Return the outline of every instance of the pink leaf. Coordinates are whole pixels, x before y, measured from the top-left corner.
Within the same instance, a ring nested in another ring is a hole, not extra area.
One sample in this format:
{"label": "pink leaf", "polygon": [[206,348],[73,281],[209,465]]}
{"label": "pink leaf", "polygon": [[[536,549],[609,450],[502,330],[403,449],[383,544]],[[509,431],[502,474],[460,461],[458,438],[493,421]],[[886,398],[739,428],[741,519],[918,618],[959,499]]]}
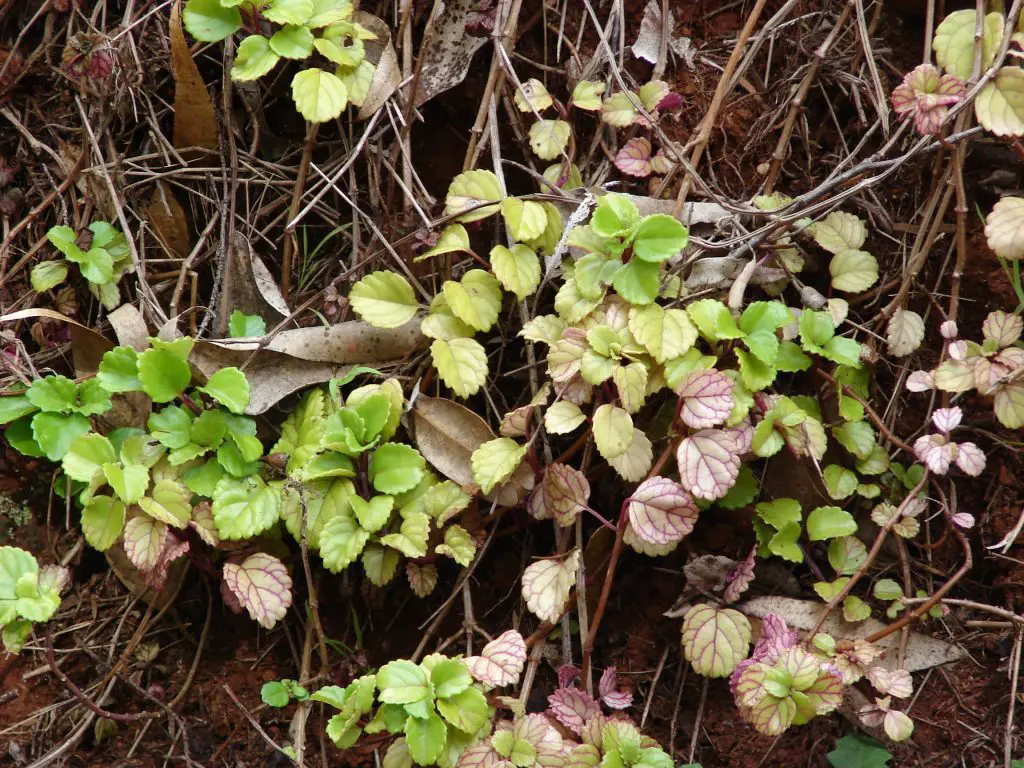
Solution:
{"label": "pink leaf", "polygon": [[955,447],[944,435],[933,434],[920,436],[914,443],[914,451],[917,458],[921,461],[933,472],[937,474],[945,474],[948,470],[954,456]]}
{"label": "pink leaf", "polygon": [[189,542],[174,535],[168,530],[166,534],[165,543],[156,564],[152,570],[143,574],[145,582],[156,591],[162,590],[166,581],[169,568],[174,561],[187,554],[190,548]]}
{"label": "pink leaf", "polygon": [[192,517],[189,524],[204,542],[213,547],[217,546],[219,540],[219,536],[212,513],[211,503],[208,501],[202,501],[193,508]]}
{"label": "pink leaf", "polygon": [[676,389],[677,394],[684,402],[681,415],[683,420],[688,426],[699,429],[715,426],[724,422],[731,412],[733,405],[732,393],[735,385],[733,381],[716,369],[694,371],[685,376]]}
{"label": "pink leaf", "polygon": [[529,505],[531,514],[538,519],[545,519],[553,516],[560,526],[567,527],[574,524],[579,513],[585,509],[589,501],[590,485],[583,473],[570,466],[554,462],[546,469],[542,483],[532,494]]}
{"label": "pink leaf", "polygon": [[980,449],[972,442],[965,442],[957,445],[958,450],[956,460],[957,466],[966,474],[973,476],[979,476],[986,466],[986,458],[984,452]]}
{"label": "pink leaf", "polygon": [[934,389],[934,377],[931,371],[916,371],[910,374],[905,383],[906,389],[912,392],[922,392]]}
{"label": "pink leaf", "polygon": [[270,629],[285,616],[292,601],[292,581],[282,561],[266,553],[256,552],[240,563],[226,562],[223,569],[224,582],[253,619],[265,628]]}
{"label": "pink leaf", "polygon": [[521,634],[513,630],[507,630],[484,647],[480,656],[466,657],[464,661],[475,679],[493,687],[500,687],[518,682],[526,661],[527,653],[525,642]]}
{"label": "pink leaf", "polygon": [[971,529],[975,524],[975,519],[972,514],[964,512],[959,512],[952,515],[951,520],[958,527],[965,529]]}
{"label": "pink leaf", "polygon": [[129,559],[135,567],[142,571],[148,571],[156,566],[165,544],[167,525],[148,516],[140,514],[127,522],[124,531],[124,548]]}
{"label": "pink leaf", "polygon": [[647,177],[651,172],[651,145],[648,139],[641,137],[635,137],[626,142],[616,155],[614,162],[617,168],[623,173],[640,178]]}
{"label": "pink leaf", "polygon": [[745,560],[737,564],[728,576],[728,583],[723,594],[724,600],[728,603],[735,602],[747,589],[754,578],[757,547],[754,546]]}
{"label": "pink leaf", "polygon": [[948,353],[950,358],[957,361],[963,361],[967,356],[969,349],[966,342],[962,340],[958,340],[950,343],[948,347]]}
{"label": "pink leaf", "polygon": [[566,728],[580,734],[588,721],[600,712],[598,704],[591,695],[578,688],[559,688],[548,697],[550,711],[553,717]]}
{"label": "pink leaf", "polygon": [[689,493],[674,481],[661,477],[653,477],[643,482],[633,493],[627,501],[629,519],[637,536],[650,544],[661,545],[679,541],[693,530],[699,511]]}
{"label": "pink leaf", "polygon": [[489,740],[484,740],[470,746],[465,749],[459,757],[458,768],[502,768],[507,765],[512,765],[507,761],[503,760],[499,754],[493,749]]}
{"label": "pink leaf", "polygon": [[940,333],[944,339],[950,340],[955,339],[958,334],[958,328],[956,322],[949,320],[945,320],[940,326]]}
{"label": "pink leaf", "polygon": [[569,664],[565,664],[558,668],[558,684],[560,688],[566,688],[572,686],[575,681],[580,677],[580,671],[575,665]]}
{"label": "pink leaf", "polygon": [[936,428],[941,432],[948,434],[960,425],[962,418],[962,410],[958,407],[942,408],[936,410],[932,415],[932,421]]}
{"label": "pink leaf", "polygon": [[605,669],[599,681],[599,694],[602,698],[611,693],[615,692],[617,686],[616,669],[613,665]]}
{"label": "pink leaf", "polygon": [[741,455],[747,454],[751,451],[754,432],[754,428],[749,418],[746,418],[736,426],[722,430],[727,437],[732,440],[734,450],[736,454]]}
{"label": "pink leaf", "polygon": [[735,696],[738,684],[744,670],[752,664],[764,662],[769,665],[774,664],[784,650],[798,646],[800,640],[798,634],[794,631],[789,629],[784,619],[775,614],[767,614],[762,621],[761,634],[756,643],[750,657],[740,662],[730,677],[730,689]]}
{"label": "pink leaf", "polygon": [[602,675],[599,684],[599,692],[601,697],[601,701],[609,708],[615,710],[620,710],[625,709],[632,705],[633,697],[631,692],[617,690],[617,683],[615,671],[615,667],[607,667]]}
{"label": "pink leaf", "polygon": [[733,452],[733,442],[727,433],[716,429],[709,429],[698,432],[682,441],[677,450],[677,460],[682,484],[690,493],[699,498],[712,501],[724,496],[735,483],[741,464],[739,456]]}
{"label": "pink leaf", "polygon": [[681,108],[683,104],[682,97],[677,93],[673,92],[669,92],[657,103],[657,111],[662,112],[676,110]]}

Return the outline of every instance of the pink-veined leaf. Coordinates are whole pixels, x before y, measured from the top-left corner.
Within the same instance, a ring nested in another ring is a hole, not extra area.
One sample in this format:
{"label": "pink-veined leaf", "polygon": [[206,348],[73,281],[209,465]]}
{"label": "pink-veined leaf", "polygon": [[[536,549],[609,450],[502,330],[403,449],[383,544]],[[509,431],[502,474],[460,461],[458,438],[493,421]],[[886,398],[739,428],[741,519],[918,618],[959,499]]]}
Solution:
{"label": "pink-veined leaf", "polygon": [[951,340],[956,338],[958,334],[958,327],[955,321],[947,320],[940,324],[940,334],[944,339]]}
{"label": "pink-veined leaf", "polygon": [[833,711],[841,704],[843,696],[843,683],[841,674],[829,667],[830,671],[824,672],[807,688],[802,691],[808,698],[814,706],[817,714],[823,715]]}
{"label": "pink-veined leaf", "polygon": [[[493,748],[489,740],[484,740],[471,745],[460,754],[457,768],[504,768],[504,766],[512,766],[513,764],[503,759]],[[407,765],[412,764],[411,759],[400,764]],[[384,766],[388,764],[385,758]]]}
{"label": "pink-veined leaf", "polygon": [[584,727],[589,720],[600,712],[598,702],[589,694],[585,691],[577,688],[561,687],[548,696],[550,714],[561,724],[568,729],[578,734],[582,733]]}
{"label": "pink-veined leaf", "polygon": [[581,673],[578,667],[572,664],[564,664],[558,668],[557,674],[558,684],[560,688],[564,688],[572,686],[576,680],[580,678]]}
{"label": "pink-veined leaf", "polygon": [[622,710],[627,708],[632,705],[633,700],[633,696],[631,692],[617,689],[617,679],[614,666],[606,668],[601,677],[599,683],[599,692],[602,702],[609,708],[615,710]]}
{"label": "pink-veined leaf", "polygon": [[934,376],[932,372],[923,370],[917,371],[910,374],[905,383],[906,389],[912,392],[922,392],[929,391],[935,388]]}
{"label": "pink-veined leaf", "polygon": [[762,621],[761,634],[756,642],[749,658],[740,661],[730,676],[730,690],[736,696],[739,681],[746,668],[753,664],[762,662],[773,664],[785,650],[795,647],[800,643],[799,635],[794,631],[789,629],[784,619],[776,614],[771,613],[766,615]]}
{"label": "pink-veined leaf", "polygon": [[727,433],[716,429],[706,429],[685,438],[680,444],[677,450],[677,459],[682,485],[694,496],[711,501],[723,497],[736,482],[741,464],[740,457],[732,451],[733,441]]}
{"label": "pink-veined leaf", "polygon": [[713,369],[692,371],[684,377],[676,389],[676,393],[683,401],[681,417],[687,425],[696,429],[701,429],[716,426],[724,422],[731,412],[734,403],[732,395],[735,383],[719,371]]}
{"label": "pink-veined leaf", "polygon": [[546,469],[542,482],[531,495],[528,506],[531,515],[538,519],[554,518],[562,527],[567,527],[575,523],[577,517],[588,505],[590,493],[590,485],[583,473],[570,466],[559,463],[553,463]]}
{"label": "pink-veined leaf", "polygon": [[986,458],[984,452],[980,449],[972,442],[965,442],[957,445],[957,455],[955,460],[958,467],[966,474],[973,476],[979,476],[986,466]]}
{"label": "pink-veined leaf", "polygon": [[740,661],[745,658],[749,649],[751,630],[749,622],[744,615],[733,609],[720,609],[707,604],[699,604],[692,607],[685,616],[682,628],[682,644],[685,657],[697,673],[707,677],[727,677]]}
{"label": "pink-veined leaf", "polygon": [[757,549],[756,544],[751,550],[746,559],[738,563],[729,574],[727,586],[723,593],[724,600],[728,603],[735,602],[747,589],[755,576],[755,570]]}
{"label": "pink-veined leaf", "polygon": [[967,529],[971,529],[975,524],[975,519],[972,514],[964,512],[959,512],[951,515],[951,521],[960,528]]}
{"label": "pink-veined leaf", "polygon": [[639,178],[644,178],[650,175],[652,171],[651,158],[652,147],[650,141],[643,137],[635,137],[626,142],[615,156],[614,163],[621,172]]}
{"label": "pink-veined leaf", "polygon": [[223,578],[228,587],[252,618],[265,628],[270,629],[285,615],[292,602],[292,580],[284,564],[277,558],[265,553],[258,552],[249,556],[241,562],[226,562],[223,569]]}
{"label": "pink-veined leaf", "polygon": [[655,155],[651,159],[650,164],[652,173],[660,175],[666,174],[672,169],[673,164],[665,154],[664,149],[659,149]]}
{"label": "pink-veined leaf", "polygon": [[517,683],[525,665],[527,654],[525,642],[521,634],[514,630],[508,630],[487,644],[482,650],[480,655],[465,658],[464,662],[475,679],[493,687],[499,687]]}
{"label": "pink-veined leaf", "polygon": [[145,583],[150,587],[158,592],[163,589],[167,579],[168,571],[172,563],[189,552],[190,546],[187,540],[178,538],[168,530],[165,536],[165,543],[156,563],[153,569],[143,574]]}
{"label": "pink-veined leaf", "polygon": [[989,314],[983,322],[982,331],[984,339],[993,339],[1000,348],[1008,347],[1018,340],[1024,330],[1024,320],[1018,315],[1005,312],[1000,309]]}
{"label": "pink-veined leaf", "polygon": [[731,440],[735,453],[742,456],[747,454],[751,451],[754,432],[754,428],[749,418],[745,418],[742,422],[733,427],[728,428],[721,431],[725,434],[726,438]]}
{"label": "pink-veined leaf", "polygon": [[124,549],[129,559],[135,567],[142,571],[148,571],[156,567],[166,541],[167,525],[146,515],[140,514],[127,522],[124,531]]}
{"label": "pink-veined leaf", "polygon": [[432,564],[420,565],[410,562],[406,566],[406,573],[410,586],[415,594],[419,597],[425,597],[431,594],[436,586],[438,578],[438,574],[436,566]]}
{"label": "pink-veined leaf", "polygon": [[940,433],[920,436],[914,443],[914,451],[917,458],[928,467],[928,469],[936,474],[945,474],[948,470],[956,452],[956,446]]}
{"label": "pink-veined leaf", "polygon": [[527,567],[522,576],[522,595],[532,613],[542,620],[556,623],[561,616],[571,588],[575,584],[580,552],[576,549],[563,559],[556,558],[540,560]]}
{"label": "pink-veined leaf", "polygon": [[779,698],[769,695],[765,695],[747,713],[750,722],[757,731],[768,736],[778,736],[792,724],[797,712],[797,706],[795,700],[791,697]]}
{"label": "pink-veined leaf", "polygon": [[962,418],[962,410],[955,406],[950,408],[944,408],[936,409],[932,415],[932,421],[936,428],[941,432],[948,434],[960,425]]}
{"label": "pink-veined leaf", "polygon": [[661,545],[679,541],[693,530],[700,513],[690,494],[674,481],[661,477],[653,477],[643,482],[627,500],[629,520],[636,535],[650,544]]}
{"label": "pink-veined leaf", "polygon": [[211,503],[208,501],[202,501],[193,508],[192,517],[189,523],[189,527],[193,529],[205,543],[215,548],[219,542],[219,536],[212,513]]}

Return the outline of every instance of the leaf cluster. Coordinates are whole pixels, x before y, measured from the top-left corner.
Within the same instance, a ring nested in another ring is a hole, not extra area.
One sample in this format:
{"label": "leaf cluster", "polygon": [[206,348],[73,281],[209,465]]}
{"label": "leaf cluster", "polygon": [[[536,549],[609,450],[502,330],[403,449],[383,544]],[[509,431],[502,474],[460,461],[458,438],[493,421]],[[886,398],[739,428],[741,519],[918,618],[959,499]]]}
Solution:
{"label": "leaf cluster", "polygon": [[34,266],[29,277],[33,289],[40,293],[50,290],[64,282],[68,274],[67,262],[75,264],[87,282],[90,292],[109,310],[115,309],[120,302],[118,283],[125,273],[133,269],[130,251],[125,235],[106,222],[98,221],[90,224],[87,229],[80,233],[65,225],[51,227],[46,234],[47,239],[64,257],[64,261],[44,261]]}

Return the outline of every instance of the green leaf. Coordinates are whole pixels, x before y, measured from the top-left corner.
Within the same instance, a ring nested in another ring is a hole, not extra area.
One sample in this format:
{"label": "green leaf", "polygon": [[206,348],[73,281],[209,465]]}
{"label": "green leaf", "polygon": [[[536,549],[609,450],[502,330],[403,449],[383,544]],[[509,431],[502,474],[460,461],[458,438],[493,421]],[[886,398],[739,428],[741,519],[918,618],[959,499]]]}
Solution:
{"label": "green leaf", "polygon": [[102,468],[107,481],[119,498],[126,504],[133,504],[139,501],[144,495],[149,483],[149,469],[142,465],[132,465],[124,466],[113,463],[105,463]]}
{"label": "green leaf", "polygon": [[799,539],[801,530],[799,524],[790,524],[785,526],[771,537],[768,543],[768,548],[770,552],[790,562],[798,563],[803,561],[803,554],[797,543]]}
{"label": "green leaf", "polygon": [[303,25],[310,19],[314,12],[314,5],[313,0],[272,0],[268,6],[262,10],[263,16],[268,20],[280,24],[288,24]]}
{"label": "green leaf", "polygon": [[435,245],[417,257],[414,261],[421,261],[439,255],[456,252],[468,252],[470,248],[470,241],[468,233],[464,226],[458,223],[454,223],[449,225],[441,232]]}
{"label": "green leaf", "polygon": [[838,741],[834,750],[827,754],[829,765],[833,768],[887,768],[889,762],[892,758],[891,753],[880,743],[864,735],[857,733],[849,733]]}
{"label": "green leaf", "polygon": [[476,553],[476,545],[471,535],[463,527],[456,525],[452,525],[445,528],[444,543],[434,548],[437,554],[449,556],[462,567],[467,567],[472,561]]}
{"label": "green leaf", "polygon": [[811,541],[820,541],[853,535],[857,530],[856,522],[850,513],[836,506],[821,506],[811,511],[806,524],[808,535]]}
{"label": "green leaf", "polygon": [[[271,41],[260,35],[250,35],[244,39],[238,47],[231,73],[232,80],[243,82],[256,80],[271,71],[280,59],[280,55],[271,49]],[[232,312],[231,323],[237,314],[247,317],[237,309]]]}
{"label": "green leaf", "polygon": [[839,578],[832,582],[818,582],[813,585],[814,590],[822,600],[829,602],[842,592],[842,590],[849,581],[848,577]]}
{"label": "green leaf", "polygon": [[116,461],[116,456],[113,446],[107,437],[94,433],[88,433],[76,438],[69,446],[61,461],[65,474],[74,479],[88,484],[103,473],[104,464]]}
{"label": "green leaf", "polygon": [[488,494],[498,485],[512,475],[523,459],[527,450],[526,445],[520,445],[510,438],[498,438],[484,443],[474,450],[471,457],[472,475],[475,482],[480,486],[483,493]]}
{"label": "green leaf", "polygon": [[543,119],[535,122],[529,130],[528,135],[530,146],[535,155],[544,160],[553,160],[563,153],[568,143],[571,128],[568,122],[555,119]]}
{"label": "green leaf", "polygon": [[607,460],[613,459],[627,452],[632,441],[633,435],[633,425],[631,417],[624,409],[606,403],[596,409],[593,416],[593,433],[596,445],[601,455]]}
{"label": "green leaf", "polygon": [[407,705],[431,699],[433,695],[426,671],[418,665],[410,661],[402,659],[390,662],[381,667],[376,676],[376,685],[379,692],[378,699],[385,703]]}
{"label": "green leaf", "polygon": [[821,221],[814,223],[812,231],[814,240],[824,249],[834,254],[846,251],[859,249],[864,244],[867,234],[867,229],[864,221],[854,214],[840,211],[833,211]]}
{"label": "green leaf", "polygon": [[811,358],[803,352],[797,344],[791,341],[782,341],[779,346],[778,352],[776,356],[775,365],[777,369],[784,372],[793,373],[807,370],[813,362]]}
{"label": "green leaf", "polygon": [[81,383],[77,388],[78,404],[72,409],[84,416],[104,413],[112,408],[112,402],[108,392],[97,379],[93,378]]}
{"label": "green leaf", "polygon": [[6,424],[36,411],[37,407],[23,394],[11,396],[0,396],[0,424]]}
{"label": "green leaf", "polygon": [[266,324],[263,318],[258,315],[248,315],[237,309],[234,309],[231,314],[228,325],[229,335],[232,338],[255,337],[263,336],[266,332]]}
{"label": "green leaf", "polygon": [[404,512],[402,522],[398,533],[392,533],[381,537],[381,543],[399,551],[410,558],[417,558],[425,556],[430,529],[430,519],[425,513],[417,512]]}
{"label": "green leaf", "polygon": [[660,286],[659,282],[660,264],[645,261],[635,258],[616,273],[612,281],[612,285],[616,292],[629,303],[635,305],[644,305],[652,303],[657,298]]}
{"label": "green leaf", "polygon": [[165,446],[171,449],[178,449],[183,448],[191,442],[191,426],[192,420],[188,412],[177,406],[167,406],[160,411],[152,413],[148,420],[148,427],[152,436]]}
{"label": "green leaf", "polygon": [[574,87],[571,97],[571,101],[572,105],[580,109],[591,111],[599,111],[601,108],[601,101],[600,96],[605,92],[606,84],[602,81],[593,81],[581,80]]}
{"label": "green leaf", "polygon": [[687,305],[686,311],[701,333],[708,340],[714,342],[726,339],[736,339],[744,336],[728,308],[724,303],[715,299],[702,299]]}
{"label": "green leaf", "polygon": [[139,500],[139,507],[151,517],[167,525],[177,528],[183,528],[187,525],[191,518],[192,507],[190,503],[191,493],[185,485],[177,480],[164,478],[156,481],[150,491],[150,495]]}
{"label": "green leaf", "polygon": [[620,91],[605,99],[601,104],[602,121],[615,127],[624,128],[632,124],[638,115],[637,111],[626,92]]}
{"label": "green leaf", "polygon": [[390,518],[394,504],[394,499],[390,496],[376,496],[367,502],[357,495],[352,495],[349,499],[353,512],[361,528],[370,533],[376,533],[387,523]]}
{"label": "green leaf", "polygon": [[155,402],[162,403],[174,400],[184,391],[191,381],[191,371],[187,360],[168,348],[150,348],[138,356],[138,374],[144,390]]}
{"label": "green leaf", "polygon": [[104,551],[114,544],[124,528],[126,516],[125,506],[120,500],[104,495],[98,495],[93,497],[83,509],[81,515],[81,523],[82,531],[88,543],[97,550]]}
{"label": "green leaf", "polygon": [[46,261],[34,266],[30,274],[30,280],[33,290],[41,293],[47,291],[60,284],[66,279],[68,271],[66,264],[56,261]]}
{"label": "green leaf", "polygon": [[369,479],[376,491],[388,494],[398,494],[413,489],[425,475],[425,460],[419,452],[410,446],[399,443],[386,443],[375,450],[371,458],[369,468]]}
{"label": "green leaf", "polygon": [[878,264],[874,256],[865,251],[851,249],[839,252],[832,259],[829,265],[832,287],[836,290],[851,293],[858,293],[866,290],[876,283],[879,277]]}
{"label": "green leaf", "polygon": [[636,205],[625,195],[614,193],[607,193],[600,198],[589,225],[597,235],[604,238],[613,238],[630,234],[640,218]]}
{"label": "green leaf", "polygon": [[297,109],[309,123],[322,123],[339,117],[347,104],[348,99],[345,85],[336,75],[317,68],[311,68],[297,72],[292,81],[292,97]]}
{"label": "green leaf", "polygon": [[239,9],[231,7],[223,7],[218,0],[188,0],[185,6],[182,18],[185,27],[192,36],[198,40],[206,42],[217,42],[229,36],[241,28],[242,22]]}
{"label": "green leaf", "polygon": [[837,573],[851,575],[866,560],[867,552],[865,544],[854,536],[833,538],[829,543],[828,558],[830,564]]}
{"label": "green leaf", "polygon": [[841,365],[855,367],[860,365],[861,351],[860,343],[852,339],[837,336],[828,340],[819,354]]}
{"label": "green leaf", "polygon": [[849,595],[843,601],[843,616],[845,621],[852,623],[867,620],[871,615],[871,608],[860,597],[853,595]]}
{"label": "green leaf", "polygon": [[442,289],[446,301],[453,314],[460,320],[479,331],[484,332],[488,331],[496,321],[501,308],[502,296],[500,284],[494,276],[480,269],[469,270],[458,282],[449,280],[443,284]]}
{"label": "green leaf", "polygon": [[503,197],[502,188],[495,174],[488,170],[470,170],[457,175],[449,186],[445,202],[445,216],[460,214],[457,221],[467,223],[489,217],[499,210],[498,205],[483,205],[484,203],[500,201]]}
{"label": "green leaf", "polygon": [[872,454],[876,446],[874,429],[867,421],[849,421],[832,428],[832,435],[843,447],[859,459],[865,460]]}
{"label": "green leaf", "polygon": [[68,449],[75,439],[91,430],[91,425],[88,419],[80,414],[64,415],[44,412],[36,414],[32,419],[31,424],[32,436],[48,459],[55,462],[61,461]]}
{"label": "green leaf", "polygon": [[687,313],[678,309],[665,309],[656,303],[641,307],[630,308],[628,323],[630,332],[642,344],[659,364],[685,354],[697,340],[698,332]]}
{"label": "green leaf", "polygon": [[[342,71],[356,67],[365,59],[365,46],[362,40],[356,37],[348,38],[343,37],[335,38],[322,37],[314,39],[313,44],[318,52],[333,63],[339,65],[337,72],[340,78]],[[351,99],[354,103],[356,99]]]}
{"label": "green leaf", "polygon": [[[369,539],[370,534],[359,526],[351,513],[343,513],[327,521],[320,534],[320,553],[324,564],[331,572],[336,573],[346,568],[359,556]],[[354,494],[350,500],[355,498]]]}
{"label": "green leaf", "polygon": [[895,581],[891,579],[881,579],[874,583],[873,592],[874,597],[878,599],[887,601],[898,600],[904,597],[904,593],[902,587]]}
{"label": "green leaf", "polygon": [[491,715],[486,698],[478,688],[470,687],[456,694],[444,698],[438,693],[437,709],[445,719],[456,728],[468,734],[475,734],[488,724]]}
{"label": "green leaf", "polygon": [[767,523],[779,531],[789,524],[798,524],[802,521],[801,505],[796,499],[788,498],[779,498],[772,501],[757,503],[756,508],[758,516]]}
{"label": "green leaf", "polygon": [[825,486],[831,498],[836,499],[845,499],[852,495],[857,489],[858,481],[856,474],[842,466],[832,464],[825,467],[823,474]]}
{"label": "green leaf", "polygon": [[221,538],[230,540],[250,538],[267,530],[279,519],[281,504],[281,495],[278,489],[268,485],[259,476],[251,476],[243,479],[223,478],[217,485],[213,499],[212,510],[215,523]]}
{"label": "green leaf", "polygon": [[739,366],[740,376],[744,385],[752,392],[760,391],[770,386],[774,381],[777,375],[777,369],[759,359],[745,350],[736,347],[735,351]]}
{"label": "green leaf", "polygon": [[634,234],[632,246],[635,256],[647,262],[660,263],[680,253],[685,247],[688,241],[688,230],[674,217],[664,214],[652,214],[641,219]]}
{"label": "green leaf", "polygon": [[406,742],[410,754],[415,762],[419,765],[433,765],[441,755],[444,749],[447,736],[447,728],[445,724],[437,714],[432,713],[425,718],[410,717],[405,726]]}
{"label": "green leaf", "polygon": [[44,412],[67,413],[75,409],[77,403],[78,389],[74,381],[62,375],[52,375],[35,380],[26,392],[27,399],[35,406]]}
{"label": "green leaf", "polygon": [[138,373],[138,353],[130,347],[120,346],[107,351],[103,356],[99,365],[96,379],[104,389],[112,393],[142,391],[143,386]]}
{"label": "green leaf", "polygon": [[442,381],[457,395],[464,398],[476,394],[486,381],[488,367],[486,351],[476,340],[468,338],[456,338],[449,340],[437,339],[431,343],[431,354],[433,363]]}
{"label": "green leaf", "polygon": [[261,700],[269,706],[279,708],[287,706],[291,698],[288,690],[282,681],[271,681],[264,684],[261,688],[260,692]]}
{"label": "green leaf", "polygon": [[12,422],[4,432],[6,442],[25,456],[40,457],[45,454],[33,436],[32,423],[32,418],[26,416]]}
{"label": "green leaf", "polygon": [[225,367],[215,372],[209,379],[206,385],[198,389],[229,409],[232,413],[243,414],[250,401],[250,385],[244,373],[236,367]]}
{"label": "green leaf", "polygon": [[349,300],[356,313],[369,324],[379,328],[394,328],[402,326],[414,317],[419,308],[412,287],[404,277],[389,271],[369,273],[354,285],[349,294]]}
{"label": "green leaf", "polygon": [[512,239],[519,242],[532,240],[541,236],[545,231],[547,224],[547,214],[544,206],[540,203],[532,201],[524,201],[517,198],[506,198],[501,203],[501,212]]}
{"label": "green leaf", "polygon": [[447,698],[455,695],[469,688],[473,684],[473,679],[467,667],[462,661],[453,659],[444,659],[433,666],[430,672],[430,679],[438,698]]}
{"label": "green leaf", "polygon": [[288,25],[274,33],[268,41],[268,45],[271,51],[281,57],[291,59],[303,59],[311,55],[313,48],[313,36],[311,31],[305,27]]}
{"label": "green leaf", "polygon": [[[946,72],[966,81],[972,76],[975,47],[976,13],[974,9],[963,9],[947,14],[936,30],[933,44],[937,62]],[[1005,18],[1002,12],[989,12],[984,18],[981,64],[982,75],[993,61],[1003,34]]]}
{"label": "green leaf", "polygon": [[779,351],[780,343],[775,333],[762,330],[748,332],[743,341],[746,347],[752,353],[763,363],[769,366],[774,366]]}
{"label": "green leaf", "polygon": [[534,293],[539,285],[541,274],[540,263],[536,253],[524,244],[514,244],[511,249],[501,245],[494,246],[490,253],[491,264],[495,275],[505,289],[515,294],[520,301]]}

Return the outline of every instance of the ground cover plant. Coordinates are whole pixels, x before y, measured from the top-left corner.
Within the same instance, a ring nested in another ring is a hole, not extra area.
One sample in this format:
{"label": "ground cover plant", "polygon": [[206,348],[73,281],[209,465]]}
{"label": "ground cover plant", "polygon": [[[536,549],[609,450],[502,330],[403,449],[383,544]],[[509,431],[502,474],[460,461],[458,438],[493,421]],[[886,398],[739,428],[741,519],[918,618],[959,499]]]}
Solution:
{"label": "ground cover plant", "polygon": [[1019,96],[1024,25],[1018,4],[961,9],[873,2],[783,3],[384,3],[361,7],[345,0],[47,0],[36,8],[0,3],[0,97],[0,355],[0,680],[0,732],[16,765],[172,760],[191,765],[353,765],[530,768],[810,765],[1017,765],[1024,748],[1018,725],[1022,503],[1019,430],[1024,423],[1024,308]]}

